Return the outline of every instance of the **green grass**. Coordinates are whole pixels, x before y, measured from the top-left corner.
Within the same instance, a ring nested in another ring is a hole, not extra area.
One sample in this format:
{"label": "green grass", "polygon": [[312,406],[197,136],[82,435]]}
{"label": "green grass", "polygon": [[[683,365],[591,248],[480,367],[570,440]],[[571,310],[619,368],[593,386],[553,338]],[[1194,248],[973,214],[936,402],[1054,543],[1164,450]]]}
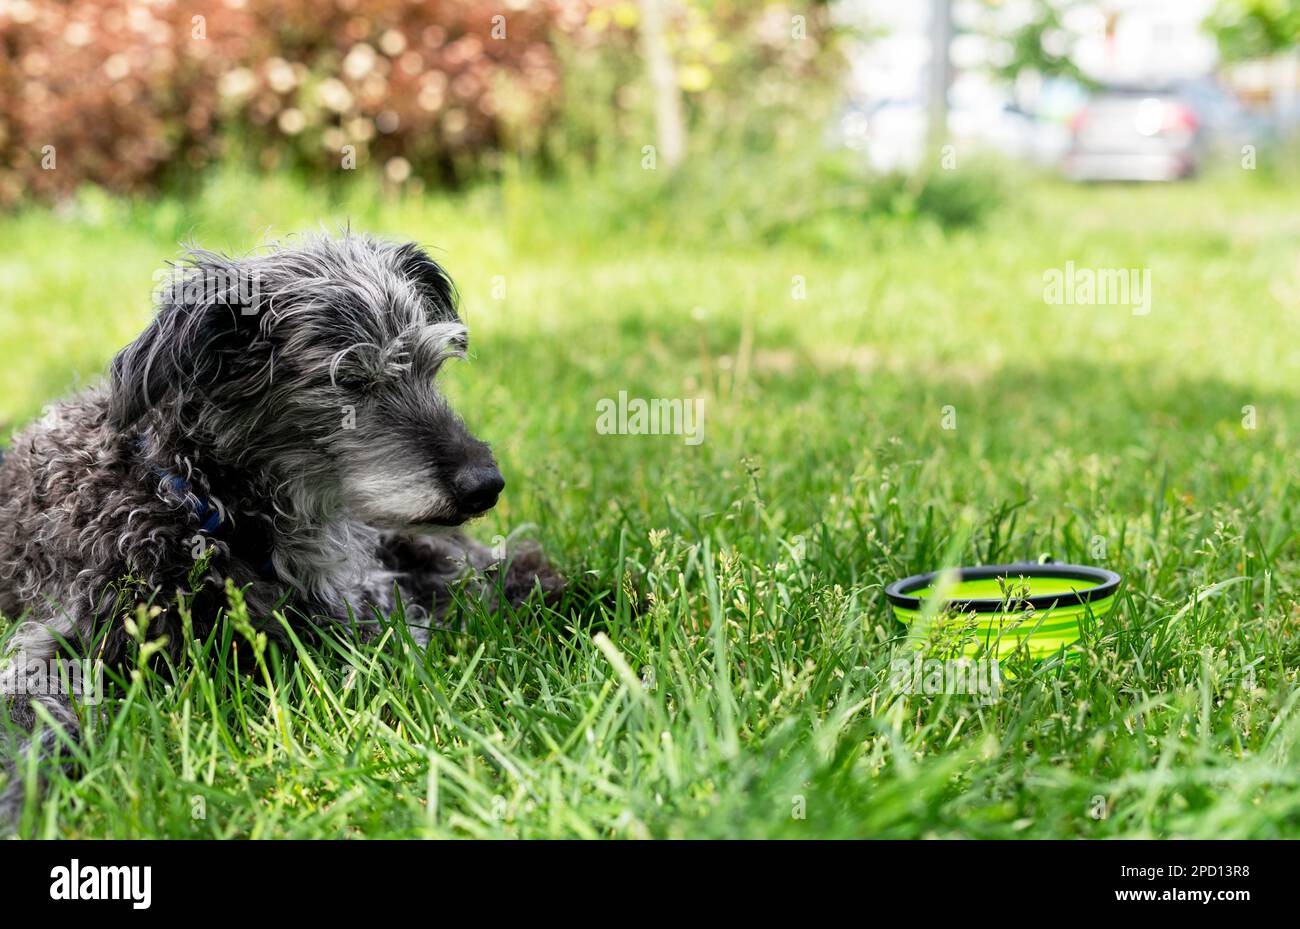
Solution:
{"label": "green grass", "polygon": [[[537,608],[501,621],[472,613],[465,631],[440,633],[422,655],[395,630],[385,648],[355,648],[345,640],[270,650],[258,664],[237,610],[213,642],[192,642],[172,677],[127,673],[117,694],[89,717],[80,773],[56,779],[24,821],[24,834],[87,836],[1037,837],[1112,836],[1262,837],[1300,835],[1300,619],[1295,456],[1300,410],[1300,191],[1226,178],[1179,186],[1078,188],[1025,180],[983,225],[949,232],[924,219],[876,221],[830,211],[772,237],[714,219],[703,199],[641,197],[633,209],[594,182],[545,187],[521,179],[461,197],[391,200],[362,185],[331,204],[289,182],[223,177],[194,201],[131,205],[91,196],[61,215],[37,210],[0,222],[0,423],[18,427],[78,378],[91,379],[145,321],[152,274],[184,235],[216,247],[249,248],[262,236],[350,215],[353,226],[435,245],[462,289],[476,357],[450,374],[449,390],[472,427],[495,445],[510,489],[479,530],[484,538],[517,529],[540,540],[566,572],[618,600],[614,611],[585,608],[583,624]],[[888,662],[906,653],[881,591],[890,580],[941,565],[1037,558],[1041,553],[1120,570],[1127,580],[1112,620],[1088,635],[1080,662],[1017,663],[997,702],[892,693]],[[633,397],[704,397],[705,441],[597,434],[596,402],[623,390]],[[1151,268],[1153,310],[1043,304],[1043,272],[1075,266]]]}

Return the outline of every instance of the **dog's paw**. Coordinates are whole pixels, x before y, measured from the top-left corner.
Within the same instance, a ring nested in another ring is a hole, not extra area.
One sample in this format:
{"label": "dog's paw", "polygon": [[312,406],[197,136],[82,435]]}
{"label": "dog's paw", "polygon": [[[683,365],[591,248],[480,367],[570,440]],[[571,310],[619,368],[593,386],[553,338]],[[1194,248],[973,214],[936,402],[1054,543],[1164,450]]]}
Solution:
{"label": "dog's paw", "polygon": [[568,582],[547,560],[541,547],[532,543],[526,543],[508,552],[507,557],[488,571],[504,599],[513,607],[519,607],[535,595],[540,597],[540,602],[549,607],[558,606]]}

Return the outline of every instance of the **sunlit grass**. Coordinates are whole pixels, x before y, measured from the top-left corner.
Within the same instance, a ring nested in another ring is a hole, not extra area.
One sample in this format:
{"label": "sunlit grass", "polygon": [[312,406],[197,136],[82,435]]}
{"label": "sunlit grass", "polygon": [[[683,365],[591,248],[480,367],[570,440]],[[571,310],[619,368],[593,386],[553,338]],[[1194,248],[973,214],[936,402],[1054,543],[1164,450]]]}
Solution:
{"label": "sunlit grass", "polygon": [[[116,836],[1268,836],[1300,833],[1295,440],[1300,428],[1300,194],[1227,178],[1190,186],[1077,188],[1030,180],[981,226],[948,232],[933,223],[822,217],[819,232],[766,241],[686,209],[648,199],[611,228],[616,196],[598,185],[541,186],[524,180],[450,199],[391,200],[362,184],[331,203],[293,184],[225,176],[196,201],[129,206],[92,197],[64,215],[34,212],[0,222],[0,424],[19,426],[79,377],[91,378],[146,319],[153,274],[183,236],[240,250],[264,234],[339,222],[436,246],[462,290],[475,356],[450,374],[449,387],[466,419],[497,448],[509,489],[482,536],[525,526],[587,590],[558,612],[534,608],[504,620],[471,613],[464,631],[439,633],[423,654],[396,629],[382,648],[347,641],[271,646],[263,671],[233,623],[189,649],[171,677],[129,678],[88,724],[82,771],[57,781],[24,823],[28,834]],[[1053,557],[1108,566],[1127,576],[1119,607],[1076,663],[1023,666],[990,706],[964,696],[896,696],[888,686],[889,662],[903,647],[880,591],[893,578],[937,567],[952,538],[965,534],[962,563]],[[704,397],[705,441],[597,434],[596,401],[623,390],[636,397]],[[1063,265],[1152,269],[1153,310],[1043,304],[1043,272]]]}

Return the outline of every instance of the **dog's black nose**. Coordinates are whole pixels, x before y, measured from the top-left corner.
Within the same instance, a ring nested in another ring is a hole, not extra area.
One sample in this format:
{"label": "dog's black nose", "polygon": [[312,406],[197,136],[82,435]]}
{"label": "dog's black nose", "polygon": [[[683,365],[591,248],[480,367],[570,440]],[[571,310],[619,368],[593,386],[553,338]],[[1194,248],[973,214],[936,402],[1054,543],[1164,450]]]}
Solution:
{"label": "dog's black nose", "polygon": [[491,509],[495,504],[504,486],[504,480],[498,469],[492,466],[470,466],[459,470],[453,482],[457,502],[461,509],[468,513],[479,513]]}

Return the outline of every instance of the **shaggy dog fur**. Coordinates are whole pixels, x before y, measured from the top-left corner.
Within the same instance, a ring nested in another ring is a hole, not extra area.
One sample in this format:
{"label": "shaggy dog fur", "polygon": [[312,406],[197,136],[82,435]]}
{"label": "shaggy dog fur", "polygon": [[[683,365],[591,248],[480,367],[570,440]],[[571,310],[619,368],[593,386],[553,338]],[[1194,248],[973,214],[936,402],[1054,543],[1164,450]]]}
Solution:
{"label": "shaggy dog fur", "polygon": [[[271,636],[281,631],[270,615],[278,607],[301,622],[343,622],[374,630],[400,599],[417,642],[443,619],[454,590],[468,586],[492,603],[520,604],[535,589],[554,596],[564,583],[535,548],[501,558],[453,528],[492,506],[503,483],[487,445],[472,436],[435,387],[435,376],[446,359],[466,353],[467,333],[456,312],[453,286],[443,270],[419,247],[350,234],[314,237],[238,259],[190,249],[158,299],[157,314],[140,337],[115,356],[108,382],[57,405],[16,438],[0,465],[0,613],[21,619],[0,684],[19,730],[36,729],[38,702],[74,737],[78,722],[69,699],[42,679],[56,654],[120,661],[130,640],[124,621],[142,601],[162,610],[149,629],[179,646],[178,596],[190,600],[195,634],[206,635],[218,619],[227,579],[244,590],[249,612]],[[15,776],[0,803],[0,832],[23,798]],[[45,725],[36,750],[49,754],[56,748],[56,733]]]}

